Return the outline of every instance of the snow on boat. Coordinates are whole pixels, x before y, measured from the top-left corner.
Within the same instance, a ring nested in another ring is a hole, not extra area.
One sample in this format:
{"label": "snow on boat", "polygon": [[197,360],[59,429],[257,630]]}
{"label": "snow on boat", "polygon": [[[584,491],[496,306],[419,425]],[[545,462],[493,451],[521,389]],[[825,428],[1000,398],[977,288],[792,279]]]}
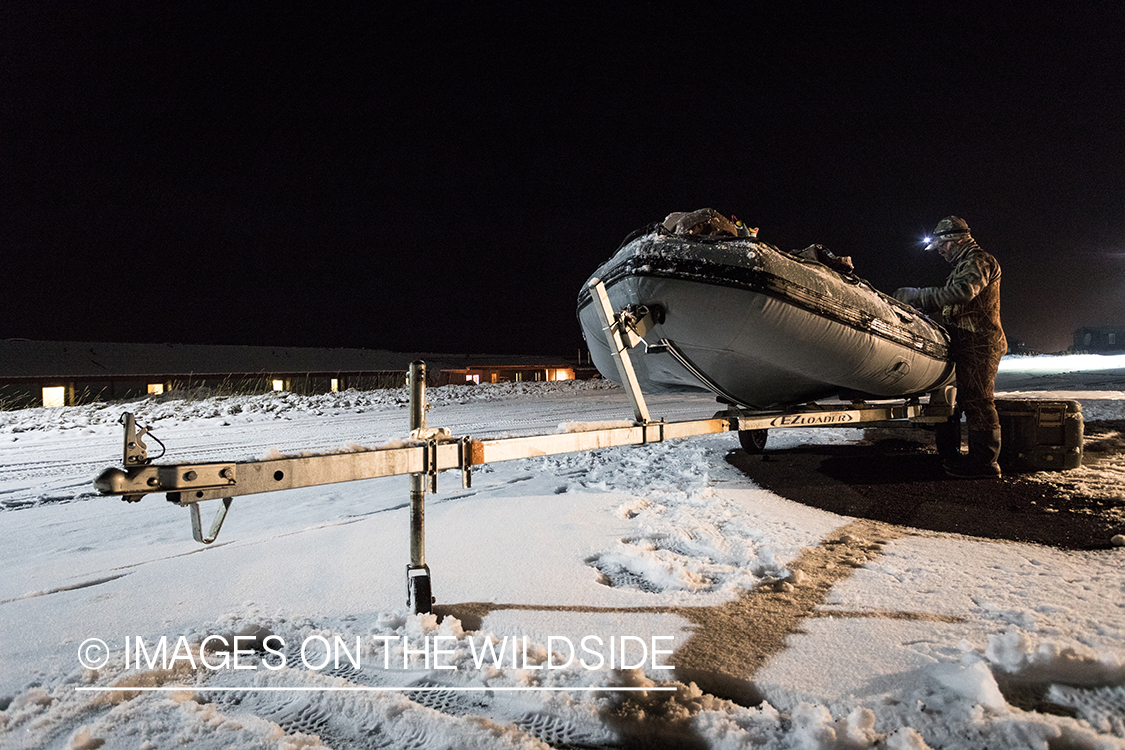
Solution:
{"label": "snow on boat", "polygon": [[[821,262],[780,250],[754,237],[716,236],[676,233],[659,223],[633,233],[592,277],[604,282],[613,310],[644,322],[638,328],[644,339],[629,352],[643,393],[701,390],[713,391],[720,400],[757,411],[829,398],[898,398],[928,393],[953,382],[953,370],[944,329],[914,309],[877,290],[853,273],[837,271]],[[587,284],[578,297],[578,317],[594,363],[603,376],[621,382]]]}

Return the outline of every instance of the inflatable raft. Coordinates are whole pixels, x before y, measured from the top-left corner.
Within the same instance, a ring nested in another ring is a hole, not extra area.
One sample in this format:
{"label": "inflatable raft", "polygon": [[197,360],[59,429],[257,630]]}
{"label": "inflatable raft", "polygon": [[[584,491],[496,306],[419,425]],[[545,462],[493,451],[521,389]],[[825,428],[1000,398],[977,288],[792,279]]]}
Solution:
{"label": "inflatable raft", "polygon": [[[658,223],[632,234],[590,278],[603,281],[613,310],[637,322],[643,340],[629,352],[643,393],[709,390],[725,403],[761,411],[840,396],[851,400],[907,397],[928,393],[953,382],[953,367],[948,354],[948,337],[944,329],[914,309],[877,290],[852,273],[835,270],[824,263],[780,250],[754,237],[712,236],[677,233]],[[621,382],[587,284],[578,297],[578,317],[594,363],[604,377]]]}

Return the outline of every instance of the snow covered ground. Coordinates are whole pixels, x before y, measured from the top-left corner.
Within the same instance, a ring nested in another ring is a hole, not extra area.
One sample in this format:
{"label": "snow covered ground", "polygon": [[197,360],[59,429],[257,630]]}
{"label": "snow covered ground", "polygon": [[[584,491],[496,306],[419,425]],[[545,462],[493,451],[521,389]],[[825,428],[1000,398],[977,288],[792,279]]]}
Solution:
{"label": "snow covered ground", "polygon": [[[187,511],[152,495],[135,505],[93,495],[90,483],[98,471],[121,460],[120,412],[130,410],[168,446],[163,461],[234,460],[383,443],[406,436],[408,419],[402,390],[304,397],[282,394],[223,398],[163,396],[127,403],[0,413],[0,522],[4,531],[0,597],[0,747],[229,747],[466,747],[1125,748],[1125,548],[1075,552],[895,527],[809,508],[760,489],[723,459],[738,443],[731,434],[637,447],[514,461],[479,469],[467,491],[448,473],[427,501],[427,551],[439,617],[407,614],[408,480],[402,477],[236,498],[218,541],[206,547],[192,541]],[[624,392],[595,381],[432,388],[429,424],[478,437],[545,433],[564,423],[628,418]],[[1082,401],[1087,420],[1125,420],[1125,359],[1040,358],[1005,359],[999,391]],[[702,396],[650,398],[652,414],[674,420],[709,417],[716,403]],[[860,430],[825,428],[773,432],[771,446],[859,440]],[[1069,472],[1108,492],[1121,492],[1121,455],[1116,462]]]}

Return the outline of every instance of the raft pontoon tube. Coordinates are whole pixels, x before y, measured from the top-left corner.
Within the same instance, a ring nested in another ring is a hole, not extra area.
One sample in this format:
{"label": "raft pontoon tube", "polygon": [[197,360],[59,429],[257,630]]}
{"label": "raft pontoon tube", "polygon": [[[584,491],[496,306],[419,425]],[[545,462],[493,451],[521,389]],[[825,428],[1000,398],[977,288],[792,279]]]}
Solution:
{"label": "raft pontoon tube", "polygon": [[[613,309],[635,319],[641,341],[630,354],[643,393],[708,390],[727,403],[751,409],[770,409],[838,396],[851,399],[901,398],[924,394],[953,383],[953,370],[944,329],[914,309],[877,290],[861,278],[782,251],[753,237],[711,236],[673,233],[658,223],[633,234],[592,276],[605,284]],[[604,377],[620,380],[593,304],[587,282],[578,298],[578,315],[594,364]]]}

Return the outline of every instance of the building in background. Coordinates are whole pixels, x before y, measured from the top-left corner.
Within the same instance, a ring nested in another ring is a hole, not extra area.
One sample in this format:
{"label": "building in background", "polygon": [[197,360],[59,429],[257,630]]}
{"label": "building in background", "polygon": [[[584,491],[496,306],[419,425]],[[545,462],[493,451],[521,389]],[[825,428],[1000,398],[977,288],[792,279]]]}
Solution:
{"label": "building in background", "polygon": [[1125,326],[1094,326],[1080,328],[1075,331],[1072,351],[1091,353],[1125,353]]}
{"label": "building in background", "polygon": [[255,346],[50,342],[10,339],[0,341],[0,408],[23,408],[33,406],[57,406],[140,397],[149,394],[190,391],[216,395],[285,391],[306,394],[403,386],[411,361],[426,360],[428,385],[555,380],[595,377],[595,368],[561,358],[540,356],[396,353],[382,350],[267,347]]}

